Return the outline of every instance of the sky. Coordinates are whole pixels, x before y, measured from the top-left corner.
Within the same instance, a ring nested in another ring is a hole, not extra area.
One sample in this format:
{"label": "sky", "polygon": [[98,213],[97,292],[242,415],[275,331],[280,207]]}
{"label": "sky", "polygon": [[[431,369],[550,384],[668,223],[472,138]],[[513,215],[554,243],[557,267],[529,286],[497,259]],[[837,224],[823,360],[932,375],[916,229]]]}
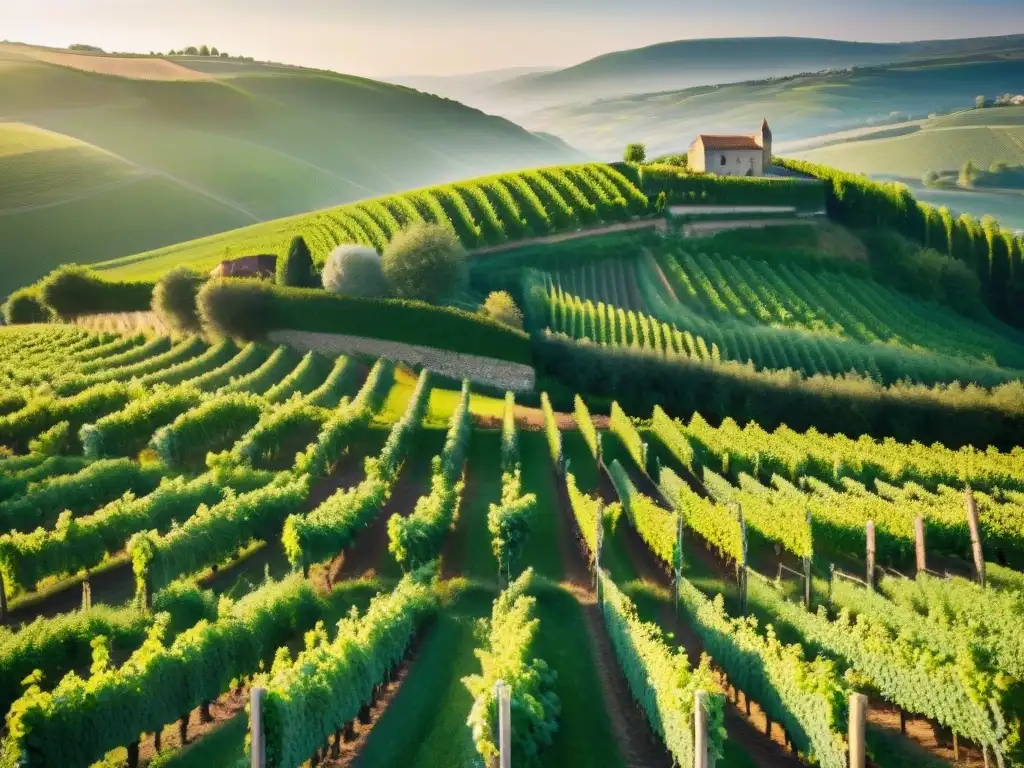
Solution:
{"label": "sky", "polygon": [[568,66],[608,52],[684,38],[787,35],[871,41],[913,40],[1024,33],[1024,0],[763,0],[513,0],[499,3],[492,0],[28,0],[0,0],[0,39],[61,47],[84,42],[107,50],[149,52],[206,44],[254,58],[323,68],[370,77],[459,74],[518,66]]}

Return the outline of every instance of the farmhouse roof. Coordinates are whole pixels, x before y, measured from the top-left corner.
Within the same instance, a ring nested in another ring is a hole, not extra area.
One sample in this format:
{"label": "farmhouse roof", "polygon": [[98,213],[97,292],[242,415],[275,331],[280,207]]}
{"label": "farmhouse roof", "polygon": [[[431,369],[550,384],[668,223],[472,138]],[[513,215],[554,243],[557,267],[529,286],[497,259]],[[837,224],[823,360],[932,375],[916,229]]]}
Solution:
{"label": "farmhouse roof", "polygon": [[754,136],[742,135],[722,135],[700,134],[695,142],[701,141],[706,150],[761,150],[761,146],[757,142]]}

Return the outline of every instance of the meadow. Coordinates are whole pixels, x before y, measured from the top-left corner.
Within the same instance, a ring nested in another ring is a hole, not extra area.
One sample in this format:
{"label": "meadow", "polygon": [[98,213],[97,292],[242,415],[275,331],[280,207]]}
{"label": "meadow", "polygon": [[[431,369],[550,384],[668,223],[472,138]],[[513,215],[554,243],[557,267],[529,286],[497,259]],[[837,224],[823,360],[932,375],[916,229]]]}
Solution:
{"label": "meadow", "polygon": [[[0,544],[5,629],[0,629],[0,696],[10,713],[0,752],[5,760],[43,766],[248,766],[249,691],[261,687],[268,765],[475,765],[494,754],[494,681],[501,676],[530,714],[514,722],[514,755],[538,765],[693,765],[695,691],[705,691],[710,751],[728,766],[845,766],[851,693],[871,692],[866,731],[870,759],[875,766],[947,765],[954,759],[1020,764],[1016,614],[1024,543],[1019,454],[880,441],[669,417],[661,408],[632,419],[613,403],[610,419],[595,419],[578,397],[573,412],[557,414],[544,394],[539,423],[509,395],[493,399],[390,363],[180,341],[161,344],[55,324],[0,330],[0,370],[13,397],[2,404],[0,441],[14,450],[0,460],[5,528]],[[979,519],[979,559],[972,561],[964,504],[967,489]],[[914,557],[920,519],[930,571]],[[855,582],[871,549],[870,590]],[[865,522],[874,521],[875,548],[865,544]],[[987,587],[974,583],[973,568],[985,570]]]}

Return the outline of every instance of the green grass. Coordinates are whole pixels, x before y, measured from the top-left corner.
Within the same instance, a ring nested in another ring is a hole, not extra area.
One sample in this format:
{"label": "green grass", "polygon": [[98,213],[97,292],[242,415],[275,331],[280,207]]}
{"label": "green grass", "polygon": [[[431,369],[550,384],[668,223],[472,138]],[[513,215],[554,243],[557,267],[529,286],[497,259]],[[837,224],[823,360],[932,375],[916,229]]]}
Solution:
{"label": "green grass", "polygon": [[[405,411],[415,386],[418,377],[406,368],[396,370],[395,383],[381,412],[380,419],[390,421],[397,421]],[[428,413],[425,419],[425,424],[437,426],[447,425],[460,400],[460,392],[454,389],[434,388],[431,393]],[[500,418],[503,414],[504,400],[489,396],[471,393],[470,400],[470,411],[476,415]]]}
{"label": "green grass", "polygon": [[[140,253],[262,221],[378,195],[513,168],[575,160],[576,154],[503,120],[412,90],[339,74],[250,63],[224,80],[166,82],[102,75],[26,58],[29,49],[0,49],[0,104],[4,105],[0,129],[0,156],[14,143],[6,134],[25,131],[15,120],[30,120],[29,129],[43,129],[62,136],[57,147],[0,159],[0,175],[16,183],[0,192],[0,239],[18,246],[5,250],[6,265],[18,265],[18,271],[5,270],[0,289],[4,295],[64,262],[90,263]],[[12,207],[52,203],[54,207],[12,213]],[[234,255],[242,255],[257,243],[241,241]],[[126,185],[98,192],[119,179]]]}

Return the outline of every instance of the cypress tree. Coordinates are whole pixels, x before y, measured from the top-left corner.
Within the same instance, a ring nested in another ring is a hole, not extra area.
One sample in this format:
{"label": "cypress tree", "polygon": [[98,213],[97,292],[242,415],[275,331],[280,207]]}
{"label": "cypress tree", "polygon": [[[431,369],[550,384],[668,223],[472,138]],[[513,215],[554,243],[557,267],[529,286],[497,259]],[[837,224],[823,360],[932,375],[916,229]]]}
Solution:
{"label": "cypress tree", "polygon": [[310,251],[302,236],[295,236],[291,242],[288,252],[285,257],[278,260],[276,270],[276,281],[278,285],[297,287],[317,287],[319,282]]}

